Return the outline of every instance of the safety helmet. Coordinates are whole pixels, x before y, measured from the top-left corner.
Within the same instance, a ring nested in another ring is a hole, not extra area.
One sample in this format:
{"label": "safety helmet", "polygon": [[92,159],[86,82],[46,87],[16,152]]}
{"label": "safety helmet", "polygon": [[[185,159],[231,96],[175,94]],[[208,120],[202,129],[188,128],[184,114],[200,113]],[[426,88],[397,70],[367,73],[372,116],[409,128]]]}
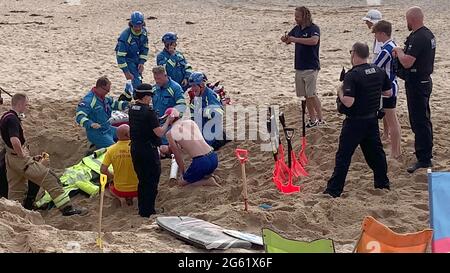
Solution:
{"label": "safety helmet", "polygon": [[172,43],[177,41],[177,34],[172,32],[169,32],[165,33],[162,37],[162,42],[165,43]]}
{"label": "safety helmet", "polygon": [[144,16],[142,12],[138,11],[134,11],[131,15],[130,20],[131,25],[135,26],[139,26],[144,24]]}
{"label": "safety helmet", "polygon": [[207,81],[207,78],[205,74],[201,72],[193,72],[190,76],[188,80],[188,82],[190,86],[195,85],[200,85],[202,83]]}

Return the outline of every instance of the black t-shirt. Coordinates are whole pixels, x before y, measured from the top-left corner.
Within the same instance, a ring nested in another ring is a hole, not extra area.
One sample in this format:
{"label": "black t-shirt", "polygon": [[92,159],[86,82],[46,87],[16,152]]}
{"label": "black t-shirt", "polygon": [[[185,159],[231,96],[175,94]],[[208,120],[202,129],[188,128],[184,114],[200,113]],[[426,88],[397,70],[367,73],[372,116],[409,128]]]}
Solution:
{"label": "black t-shirt", "polygon": [[351,116],[364,116],[376,113],[380,106],[381,92],[392,89],[392,83],[384,70],[373,64],[366,64],[368,63],[355,66],[345,74],[344,85],[343,90],[344,96],[352,97],[355,98],[354,104],[349,108],[348,115]]}
{"label": "black t-shirt", "polygon": [[428,28],[424,26],[409,35],[405,43],[405,53],[416,58],[416,60],[412,67],[408,70],[410,74],[410,78],[418,78],[416,79],[426,78],[433,73],[435,56],[436,46],[436,40],[434,35]]}
{"label": "black t-shirt", "polygon": [[20,139],[21,145],[24,145],[25,141],[23,130],[21,124],[21,122],[16,112],[12,110],[9,111],[5,113],[4,113],[0,120],[0,128],[1,136],[6,145],[10,148],[13,149],[10,139],[12,137],[16,137]]}
{"label": "black t-shirt", "polygon": [[152,130],[160,126],[158,118],[155,111],[149,106],[141,103],[137,103],[130,106],[128,114],[129,114],[129,120],[130,132],[131,144],[151,144],[156,147],[161,145],[161,139]]}
{"label": "black t-shirt", "polygon": [[307,27],[302,30],[300,26],[296,26],[290,31],[288,35],[298,38],[310,38],[314,36],[318,36],[319,40],[318,44],[313,46],[305,45],[299,43],[295,43],[295,70],[319,70],[320,68],[319,54],[320,42],[320,29],[317,25],[313,24],[311,26]]}

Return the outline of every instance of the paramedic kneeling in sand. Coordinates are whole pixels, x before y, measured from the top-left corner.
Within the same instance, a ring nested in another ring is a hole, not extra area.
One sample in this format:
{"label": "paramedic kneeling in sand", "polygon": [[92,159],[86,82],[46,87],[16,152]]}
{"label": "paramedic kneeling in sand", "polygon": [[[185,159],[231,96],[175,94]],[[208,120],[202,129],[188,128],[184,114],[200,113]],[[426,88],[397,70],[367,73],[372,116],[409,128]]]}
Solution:
{"label": "paramedic kneeling in sand", "polygon": [[[101,168],[101,173],[107,175],[109,179],[113,181],[109,188],[111,193],[114,197],[118,198],[123,207],[125,204],[132,205],[133,199],[138,197],[138,179],[134,169],[130,151],[130,129],[128,125],[124,124],[117,127],[117,134],[118,142],[107,148],[107,149]],[[113,165],[114,174],[109,171],[108,169],[111,164]]]}
{"label": "paramedic kneeling in sand", "polygon": [[[169,147],[174,155],[179,168],[180,173],[183,174],[179,184],[180,186],[191,185],[205,185],[220,186],[212,175],[218,165],[218,156],[208,144],[203,137],[198,125],[193,121],[189,119],[181,119],[178,111],[174,108],[168,108],[162,118],[162,119],[170,117],[174,120],[171,123],[171,128],[166,135],[169,143]],[[182,155],[182,151],[189,155],[192,159],[191,164],[187,170],[186,169]]]}

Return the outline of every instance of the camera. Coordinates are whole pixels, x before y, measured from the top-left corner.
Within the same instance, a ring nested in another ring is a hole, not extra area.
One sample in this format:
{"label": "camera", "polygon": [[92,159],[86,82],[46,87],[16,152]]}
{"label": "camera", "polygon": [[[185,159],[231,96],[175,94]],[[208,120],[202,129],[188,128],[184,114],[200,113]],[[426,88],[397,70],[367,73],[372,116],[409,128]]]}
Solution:
{"label": "camera", "polygon": [[[350,114],[350,109],[348,108],[340,101],[339,96],[337,96],[336,101],[337,111],[342,114],[346,114],[346,115]],[[344,66],[340,74],[339,81],[342,82],[344,81],[346,73]]]}
{"label": "camera", "polygon": [[407,76],[407,72],[408,72],[403,66],[399,60],[398,58],[393,58],[393,61],[392,59],[394,73],[401,79],[405,80]]}

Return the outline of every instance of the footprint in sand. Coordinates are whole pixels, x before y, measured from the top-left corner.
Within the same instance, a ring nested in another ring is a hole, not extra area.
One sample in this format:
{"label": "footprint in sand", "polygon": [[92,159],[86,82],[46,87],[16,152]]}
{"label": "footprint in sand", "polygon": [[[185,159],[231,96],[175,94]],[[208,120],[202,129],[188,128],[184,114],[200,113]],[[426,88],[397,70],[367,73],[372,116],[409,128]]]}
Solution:
{"label": "footprint in sand", "polygon": [[417,190],[423,191],[427,191],[428,189],[428,184],[418,184],[416,181],[416,184],[412,186],[412,189]]}
{"label": "footprint in sand", "polygon": [[422,214],[424,215],[420,215],[416,218],[420,221],[423,222],[428,222],[429,219],[428,214]]}
{"label": "footprint in sand", "polygon": [[388,191],[389,190],[375,189],[368,189],[367,192],[375,196],[381,196],[387,193]]}
{"label": "footprint in sand", "polygon": [[369,213],[371,216],[377,219],[386,218],[388,218],[396,215],[396,211],[389,209],[384,209],[380,210],[370,210]]}
{"label": "footprint in sand", "polygon": [[291,212],[295,211],[295,208],[292,206],[282,206],[278,207],[273,208],[279,211],[282,211]]}
{"label": "footprint in sand", "polygon": [[318,203],[319,203],[318,201],[314,200],[308,200],[310,201],[305,201],[304,204],[305,206],[312,207]]}
{"label": "footprint in sand", "polygon": [[426,204],[413,204],[412,206],[421,210],[428,211],[429,209],[428,210],[428,205]]}

